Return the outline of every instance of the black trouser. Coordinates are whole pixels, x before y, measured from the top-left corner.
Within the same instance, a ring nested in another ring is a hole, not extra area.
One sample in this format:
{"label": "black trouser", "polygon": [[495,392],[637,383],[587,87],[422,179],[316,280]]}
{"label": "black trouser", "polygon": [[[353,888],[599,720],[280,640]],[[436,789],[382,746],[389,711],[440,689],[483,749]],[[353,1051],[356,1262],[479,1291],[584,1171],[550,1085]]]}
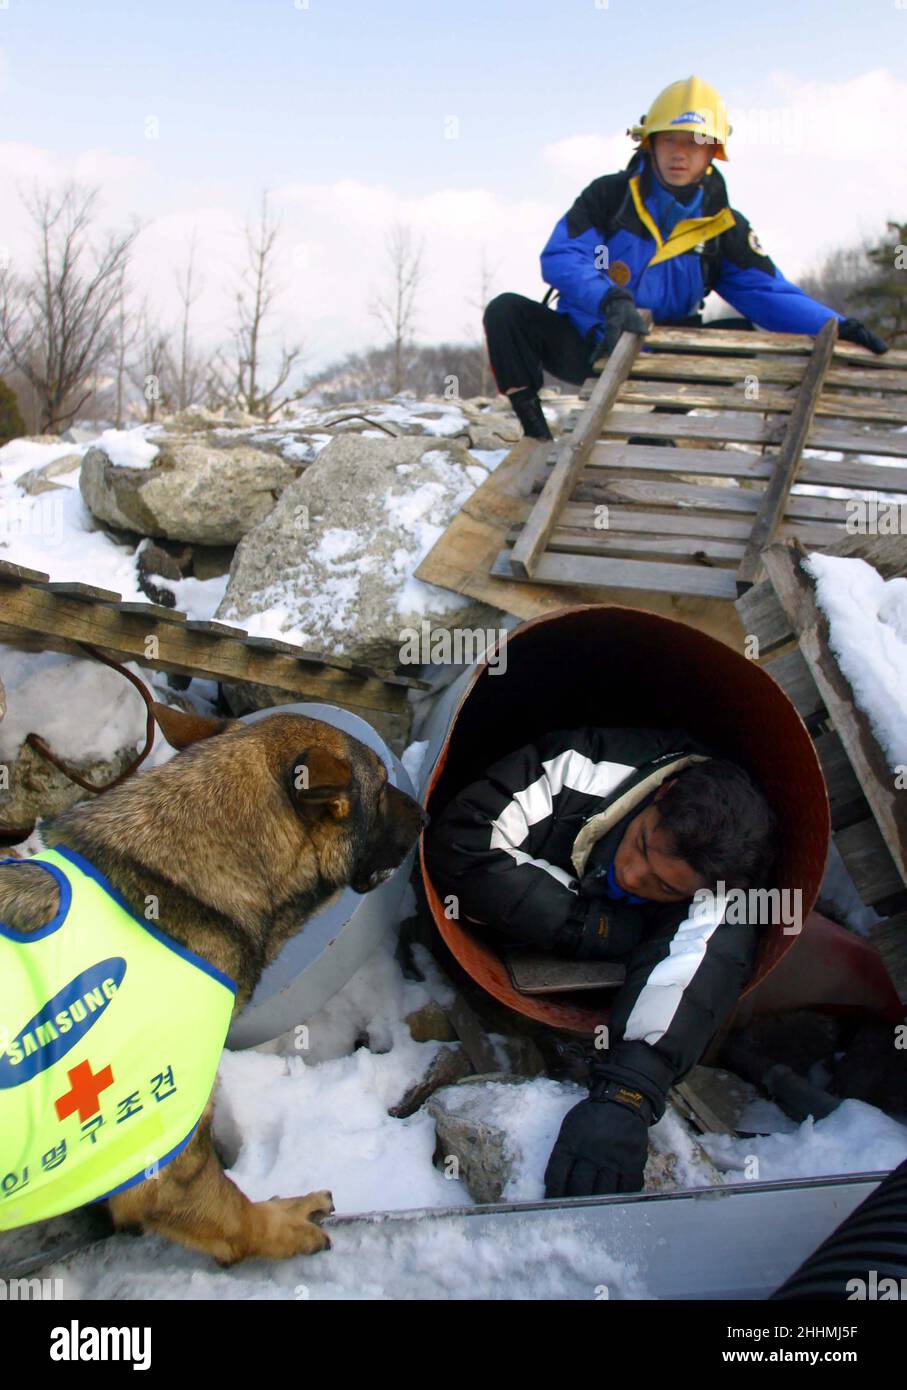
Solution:
{"label": "black trouser", "polygon": [[484,322],[491,365],[499,391],[504,394],[514,388],[531,387],[537,392],[543,382],[543,369],[560,380],[579,385],[591,375],[590,347],[567,315],[558,313],[539,302],[509,291],[498,296],[489,303],[485,311]]}
{"label": "black trouser", "polygon": [[[543,383],[543,369],[560,380],[579,385],[592,375],[592,361],[597,354],[593,345],[600,336],[599,330],[591,330],[588,343],[567,315],[559,313],[539,302],[518,294],[507,292],[498,296],[489,303],[483,316],[491,365],[499,391],[505,394],[512,389],[530,387],[537,391]],[[752,328],[749,320],[725,319],[702,326]],[[683,321],[685,326],[701,326],[700,316],[694,315]]]}

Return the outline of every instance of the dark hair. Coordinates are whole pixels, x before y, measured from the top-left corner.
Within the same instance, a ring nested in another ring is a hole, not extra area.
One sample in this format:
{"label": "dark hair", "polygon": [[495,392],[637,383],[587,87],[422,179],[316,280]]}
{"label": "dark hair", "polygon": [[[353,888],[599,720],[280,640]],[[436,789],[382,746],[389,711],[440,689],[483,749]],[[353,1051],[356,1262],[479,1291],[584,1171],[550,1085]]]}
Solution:
{"label": "dark hair", "polygon": [[675,854],[711,884],[723,880],[730,889],[766,886],[778,854],[778,824],[776,816],[748,774],[739,765],[716,757],[684,769],[656,802],[661,826],[673,841]]}

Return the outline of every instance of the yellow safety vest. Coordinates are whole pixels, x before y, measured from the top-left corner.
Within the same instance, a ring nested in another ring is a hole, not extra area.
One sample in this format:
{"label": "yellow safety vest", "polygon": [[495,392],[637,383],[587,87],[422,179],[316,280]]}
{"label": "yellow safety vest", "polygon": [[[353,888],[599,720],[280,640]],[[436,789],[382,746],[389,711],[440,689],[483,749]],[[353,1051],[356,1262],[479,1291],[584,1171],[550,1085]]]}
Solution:
{"label": "yellow safety vest", "polygon": [[236,982],[138,916],[99,870],[79,853],[62,846],[24,860],[5,859],[0,864],[43,864],[60,884],[60,908],[52,922],[26,934],[0,923],[0,1231],[45,1219],[109,1196],[153,1176],[188,1144],[210,1097],[235,1001]]}

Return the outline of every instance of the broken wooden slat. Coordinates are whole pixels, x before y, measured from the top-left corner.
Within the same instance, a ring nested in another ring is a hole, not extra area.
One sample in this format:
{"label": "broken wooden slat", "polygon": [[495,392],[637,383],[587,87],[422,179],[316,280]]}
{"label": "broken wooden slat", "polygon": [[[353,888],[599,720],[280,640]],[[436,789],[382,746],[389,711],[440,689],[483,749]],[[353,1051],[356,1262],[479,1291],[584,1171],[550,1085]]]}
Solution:
{"label": "broken wooden slat", "polygon": [[827,622],[816,604],[813,585],[801,566],[804,550],[796,545],[772,545],[763,554],[763,562],[783,608],[787,614],[830,717],[843,743],[904,886],[907,886],[907,800],[896,791],[894,776],[873,734],[867,717],[855,701],[852,689],[829,650]]}
{"label": "broken wooden slat", "polygon": [[812,423],[818,397],[830,363],[837,332],[837,319],[830,318],[819,333],[781,444],[744,556],[738,571],[737,582],[740,590],[753,585],[759,568],[761,552],[774,536],[787,504],[791,488],[796,478],[801,454]]}
{"label": "broken wooden slat", "polygon": [[512,566],[518,577],[532,577],[538,560],[552,531],[586,455],[598,436],[602,423],[616,400],[618,391],[626,377],[643,341],[643,335],[624,332],[621,337],[594,389],[587,408],[579,424],[564,446],[512,556]]}

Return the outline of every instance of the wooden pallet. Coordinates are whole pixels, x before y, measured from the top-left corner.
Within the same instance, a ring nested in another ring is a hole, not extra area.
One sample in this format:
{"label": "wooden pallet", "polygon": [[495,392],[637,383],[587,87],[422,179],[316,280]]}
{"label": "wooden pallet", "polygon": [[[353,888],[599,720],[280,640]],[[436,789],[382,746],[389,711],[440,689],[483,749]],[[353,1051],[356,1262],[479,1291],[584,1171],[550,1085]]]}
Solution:
{"label": "wooden pallet", "polygon": [[[757,639],[759,653],[766,670],[788,694],[812,733],[828,786],[834,839],[862,901],[884,917],[870,932],[902,1001],[907,1002],[907,793],[896,788],[895,776],[830,649],[827,623],[816,603],[813,582],[799,564],[806,552],[800,541],[769,546],[762,557],[768,577],[741,596],[735,605],[747,632]],[[859,556],[875,566],[885,579],[907,574],[907,551],[902,538],[858,538],[836,545],[832,553]]]}
{"label": "wooden pallet", "polygon": [[[815,339],[802,335],[723,330],[654,328],[648,336],[624,334],[600,375],[583,393],[588,399],[569,431],[545,456],[546,476],[532,482],[532,497],[489,568],[493,577],[518,583],[622,589],[732,601],[760,575],[760,551],[773,540],[799,536],[810,549],[825,549],[844,537],[854,490],[884,492],[907,502],[907,452],[907,351],[892,351],[881,357],[837,340],[837,321],[830,320]],[[810,496],[790,491],[796,482],[845,490],[834,496]],[[672,440],[680,447],[626,443],[630,436]],[[804,450],[836,451],[844,459],[803,458]],[[639,414],[641,406],[709,412]],[[853,455],[881,456],[886,462],[854,460]]]}
{"label": "wooden pallet", "polygon": [[185,613],[149,602],[124,602],[118,593],[82,583],[54,583],[43,573],[0,560],[0,641],[85,655],[78,643],[89,643],[120,662],[131,660],[150,668],[221,681],[255,683],[284,692],[294,701],[316,701],[341,705],[377,725],[394,746],[406,740],[410,728],[408,690],[428,688],[424,682],[308,650],[280,640],[251,636],[243,629],[222,623],[190,620]]}

